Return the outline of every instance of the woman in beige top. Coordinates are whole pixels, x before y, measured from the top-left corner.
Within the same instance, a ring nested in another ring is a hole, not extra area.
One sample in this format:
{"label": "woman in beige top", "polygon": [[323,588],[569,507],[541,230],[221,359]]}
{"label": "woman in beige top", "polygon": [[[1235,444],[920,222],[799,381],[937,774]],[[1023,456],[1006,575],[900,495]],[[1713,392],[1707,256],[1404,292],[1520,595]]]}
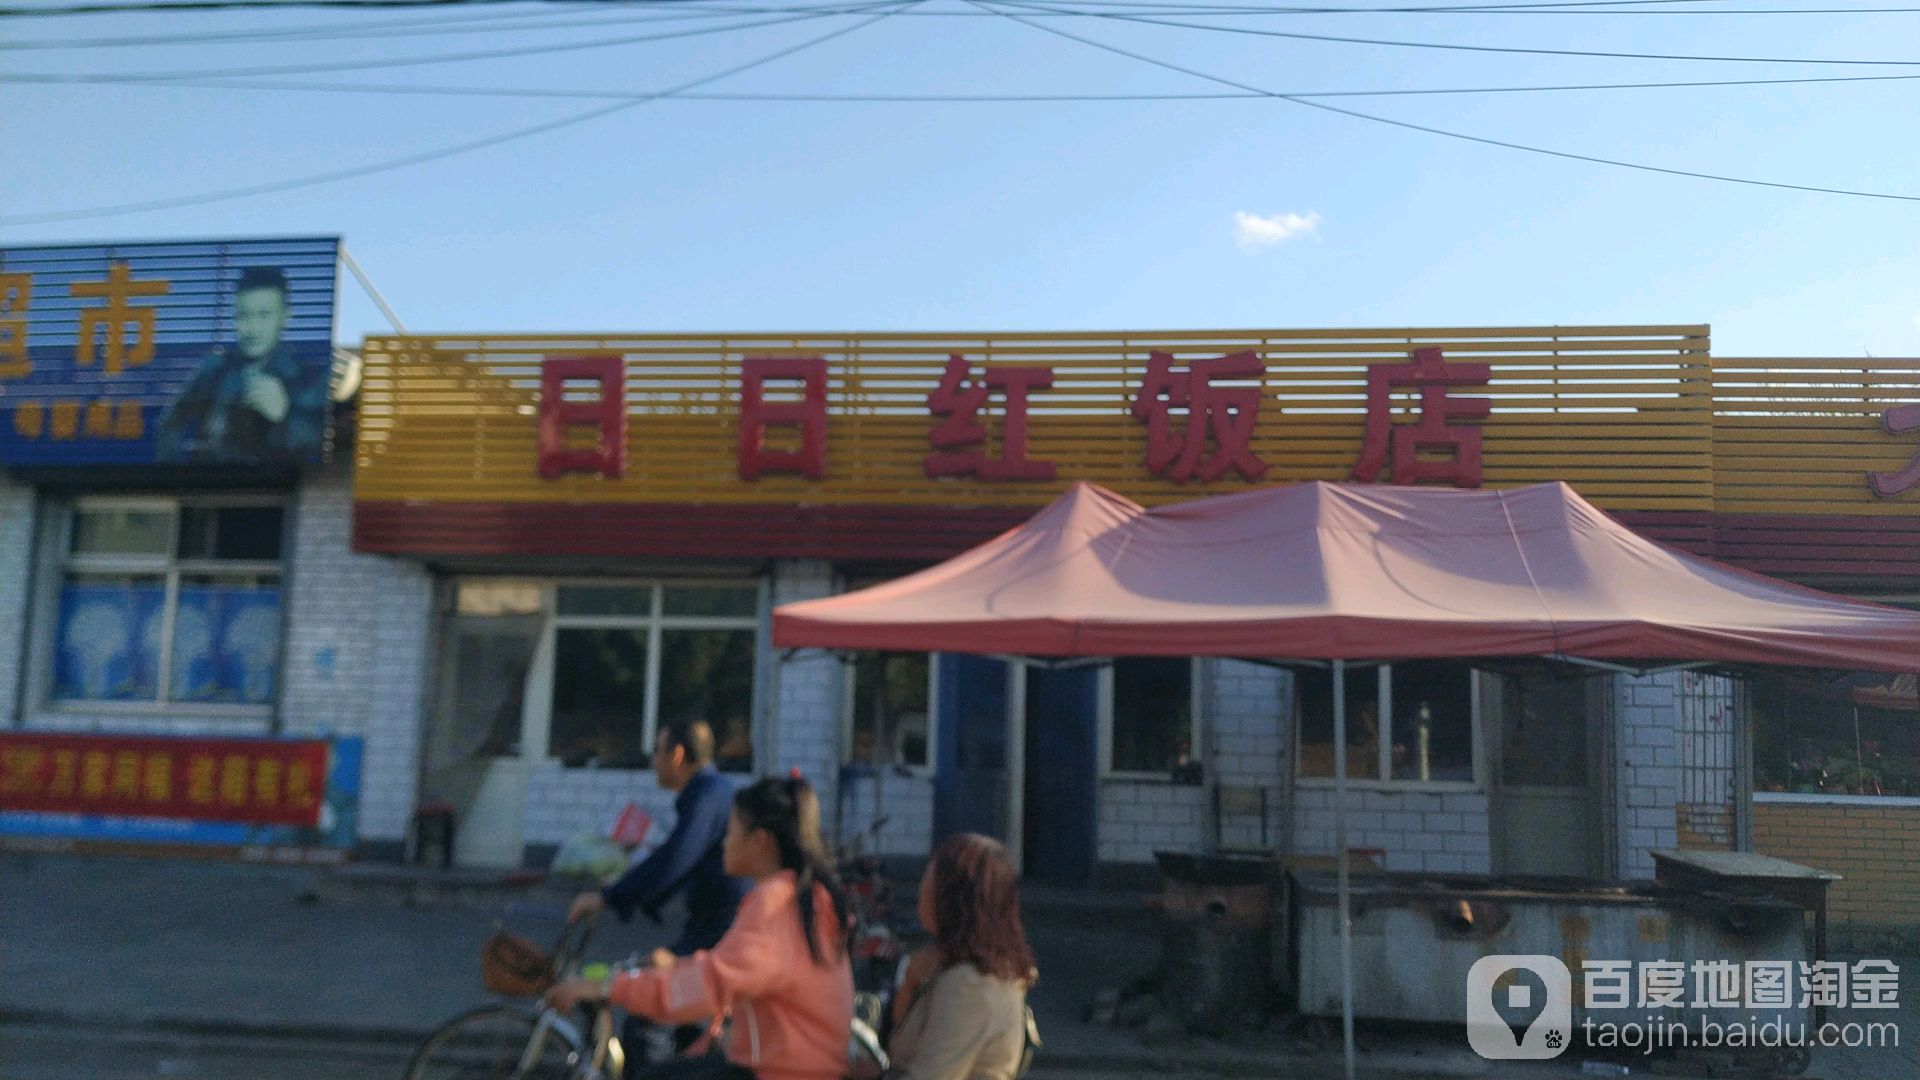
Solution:
{"label": "woman in beige top", "polygon": [[959,834],[938,846],[920,885],[919,918],[936,940],[913,956],[893,1005],[890,1080],[1014,1080],[1025,1047],[1026,991],[1038,975],[1021,925],[1016,874],[1002,844],[978,834]]}

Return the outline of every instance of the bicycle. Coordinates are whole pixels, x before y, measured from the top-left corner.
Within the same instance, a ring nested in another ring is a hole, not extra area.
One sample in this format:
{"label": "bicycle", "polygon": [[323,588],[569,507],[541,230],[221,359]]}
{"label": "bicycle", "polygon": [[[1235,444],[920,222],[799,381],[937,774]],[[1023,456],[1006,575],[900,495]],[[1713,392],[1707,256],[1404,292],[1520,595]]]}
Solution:
{"label": "bicycle", "polygon": [[[615,1032],[612,1010],[604,1005],[583,1003],[580,1007],[584,1025],[538,998],[526,1004],[501,1003],[474,1008],[449,1020],[425,1039],[407,1066],[404,1080],[619,1080],[624,1071],[625,1053]],[[578,972],[582,955],[597,923],[597,917],[567,924],[562,930],[548,961],[549,982],[570,977]]]}
{"label": "bicycle", "polygon": [[[578,1006],[584,1025],[540,998],[531,1004],[498,1004],[479,1007],[454,1017],[427,1037],[408,1065],[404,1080],[621,1080],[625,1072],[626,1052],[617,1034],[613,1008],[603,1003],[582,1003]],[[598,920],[597,916],[564,926],[547,962],[548,983],[578,974],[582,956]],[[890,1063],[874,1027],[856,1015],[849,1030],[848,1073],[853,1076],[880,1075]],[[633,956],[618,970],[631,970],[640,963]]]}

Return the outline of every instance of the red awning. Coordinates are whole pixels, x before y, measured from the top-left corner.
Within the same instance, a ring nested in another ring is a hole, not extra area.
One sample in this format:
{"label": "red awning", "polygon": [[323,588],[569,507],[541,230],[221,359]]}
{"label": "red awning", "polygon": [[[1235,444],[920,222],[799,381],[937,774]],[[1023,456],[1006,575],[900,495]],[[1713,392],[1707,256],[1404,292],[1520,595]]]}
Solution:
{"label": "red awning", "polygon": [[782,605],[774,614],[775,646],[1046,656],[1189,655],[1308,660],[1564,656],[1638,664],[1679,661],[1912,672],[1920,669],[1920,614],[1821,593],[1669,549],[1635,534],[1558,482],[1490,492],[1314,482],[1210,498],[1148,510],[1101,487],[1080,483],[1025,524],[928,570],[842,596]]}

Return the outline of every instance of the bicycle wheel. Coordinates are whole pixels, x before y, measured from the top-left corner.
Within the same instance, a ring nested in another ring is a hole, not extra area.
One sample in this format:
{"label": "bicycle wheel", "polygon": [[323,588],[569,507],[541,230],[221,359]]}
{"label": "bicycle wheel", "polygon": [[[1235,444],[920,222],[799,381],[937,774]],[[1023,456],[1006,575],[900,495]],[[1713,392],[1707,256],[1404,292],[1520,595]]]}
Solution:
{"label": "bicycle wheel", "polygon": [[405,1075],[406,1080],[568,1080],[580,1055],[567,1037],[550,1029],[545,1030],[542,1044],[528,1069],[520,1068],[539,1025],[539,1014],[510,1006],[498,1005],[479,1008],[456,1017],[430,1035],[415,1054]]}

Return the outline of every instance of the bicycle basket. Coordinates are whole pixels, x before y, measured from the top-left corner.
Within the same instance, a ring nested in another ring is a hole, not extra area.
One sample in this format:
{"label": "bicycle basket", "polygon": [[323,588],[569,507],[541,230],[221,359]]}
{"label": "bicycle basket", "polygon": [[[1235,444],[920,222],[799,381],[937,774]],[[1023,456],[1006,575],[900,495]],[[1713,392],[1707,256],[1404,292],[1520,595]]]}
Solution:
{"label": "bicycle basket", "polygon": [[532,997],[541,994],[553,984],[554,976],[551,960],[542,948],[527,938],[497,929],[482,946],[481,971],[483,984],[492,992],[512,997]]}

